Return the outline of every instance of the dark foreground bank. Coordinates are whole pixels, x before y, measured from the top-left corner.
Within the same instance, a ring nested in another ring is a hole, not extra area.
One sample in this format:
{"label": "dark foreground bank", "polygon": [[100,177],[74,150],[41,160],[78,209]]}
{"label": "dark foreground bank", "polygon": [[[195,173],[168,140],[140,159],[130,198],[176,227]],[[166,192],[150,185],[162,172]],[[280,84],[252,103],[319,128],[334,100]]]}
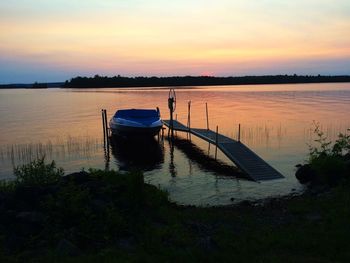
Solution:
{"label": "dark foreground bank", "polygon": [[2,183],[0,190],[0,239],[1,243],[0,262],[196,262],[327,262],[348,262],[350,258],[350,230],[348,226],[350,215],[350,183],[346,181],[338,186],[321,191],[308,191],[302,196],[267,200],[259,203],[246,202],[230,207],[203,208],[178,206],[168,201],[167,193],[144,183],[142,174],[136,172],[125,174],[94,170],[63,176],[63,171],[56,168],[54,163],[47,164],[41,159],[15,170],[16,182]]}

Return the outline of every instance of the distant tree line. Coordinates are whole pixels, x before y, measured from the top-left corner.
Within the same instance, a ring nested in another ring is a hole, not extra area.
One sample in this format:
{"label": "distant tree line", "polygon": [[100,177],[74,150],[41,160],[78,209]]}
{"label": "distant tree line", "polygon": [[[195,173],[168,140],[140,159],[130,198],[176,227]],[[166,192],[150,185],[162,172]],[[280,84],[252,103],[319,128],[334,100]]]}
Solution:
{"label": "distant tree line", "polygon": [[196,76],[185,76],[163,77],[126,77],[118,75],[118,76],[111,77],[95,75],[94,77],[81,77],[79,76],[65,82],[64,87],[69,88],[87,88],[110,87],[151,87],[174,86],[198,86],[221,85],[237,85],[260,84],[276,84],[299,83],[315,83],[338,82],[350,82],[350,76],[323,76],[319,75],[315,76],[300,76],[295,74],[293,75],[277,75],[255,76],[229,77]]}
{"label": "distant tree line", "polygon": [[32,89],[30,88],[37,89],[54,88],[58,88],[63,87],[64,83],[65,82],[52,82],[46,83],[44,82],[40,83],[36,82],[32,84],[0,84],[0,89],[16,89],[21,88]]}
{"label": "distant tree line", "polygon": [[39,89],[48,88],[48,87],[47,83],[41,83],[35,82],[32,86],[31,88],[35,89]]}

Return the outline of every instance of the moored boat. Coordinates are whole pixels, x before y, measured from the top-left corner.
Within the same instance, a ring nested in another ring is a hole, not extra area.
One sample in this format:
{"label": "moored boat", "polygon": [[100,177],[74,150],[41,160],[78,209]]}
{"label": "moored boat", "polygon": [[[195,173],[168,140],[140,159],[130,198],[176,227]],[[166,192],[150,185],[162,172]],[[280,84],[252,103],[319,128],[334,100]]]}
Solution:
{"label": "moored boat", "polygon": [[118,110],[110,120],[109,125],[113,135],[130,136],[154,136],[158,134],[163,124],[160,115],[159,108],[155,109],[126,109]]}

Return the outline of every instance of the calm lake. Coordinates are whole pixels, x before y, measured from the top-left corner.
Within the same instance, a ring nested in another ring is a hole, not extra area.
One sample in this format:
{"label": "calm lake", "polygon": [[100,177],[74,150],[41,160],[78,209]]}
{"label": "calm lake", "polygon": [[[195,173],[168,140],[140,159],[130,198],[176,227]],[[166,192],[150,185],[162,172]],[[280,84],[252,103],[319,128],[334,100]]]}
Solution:
{"label": "calm lake", "polygon": [[[265,160],[284,175],[284,179],[258,183],[233,177],[229,169],[216,169],[215,165],[208,165],[207,156],[214,157],[215,147],[192,136],[192,144],[169,146],[168,140],[155,140],[142,145],[117,141],[111,146],[110,159],[106,158],[104,149],[101,116],[101,108],[107,109],[109,118],[118,108],[160,108],[163,119],[168,119],[167,99],[169,88],[128,89],[105,88],[97,89],[48,89],[38,90],[24,89],[0,90],[0,121],[1,125],[0,142],[0,179],[13,179],[13,166],[25,163],[39,155],[45,155],[48,161],[53,160],[68,173],[90,168],[107,168],[122,171],[138,169],[144,171],[145,181],[168,191],[171,199],[180,204],[207,205],[223,205],[246,200],[253,200],[303,191],[303,187],[294,177],[295,165],[307,159],[308,144],[313,143],[315,123],[317,122],[330,139],[335,139],[340,131],[345,133],[350,126],[350,84],[346,83],[326,84],[271,85],[243,86],[187,87],[176,88],[177,96],[176,116],[178,120],[186,124],[188,101],[191,101],[191,127],[206,128],[205,102],[208,102],[210,127],[213,131],[218,124],[220,133],[233,138],[237,138],[239,124],[241,124],[241,140]],[[232,164],[219,150],[218,155],[219,161],[232,167]],[[177,133],[178,137],[186,139],[186,134]]]}

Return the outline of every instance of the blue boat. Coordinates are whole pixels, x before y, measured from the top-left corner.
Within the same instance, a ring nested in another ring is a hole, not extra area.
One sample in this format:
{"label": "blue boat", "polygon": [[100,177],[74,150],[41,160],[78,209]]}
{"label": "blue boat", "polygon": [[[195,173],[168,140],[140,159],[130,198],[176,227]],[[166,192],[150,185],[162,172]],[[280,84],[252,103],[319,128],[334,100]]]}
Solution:
{"label": "blue boat", "polygon": [[109,125],[113,135],[128,136],[150,136],[152,137],[159,133],[159,132],[162,127],[163,123],[161,119],[159,109],[128,109],[118,110],[115,114],[111,119]]}

